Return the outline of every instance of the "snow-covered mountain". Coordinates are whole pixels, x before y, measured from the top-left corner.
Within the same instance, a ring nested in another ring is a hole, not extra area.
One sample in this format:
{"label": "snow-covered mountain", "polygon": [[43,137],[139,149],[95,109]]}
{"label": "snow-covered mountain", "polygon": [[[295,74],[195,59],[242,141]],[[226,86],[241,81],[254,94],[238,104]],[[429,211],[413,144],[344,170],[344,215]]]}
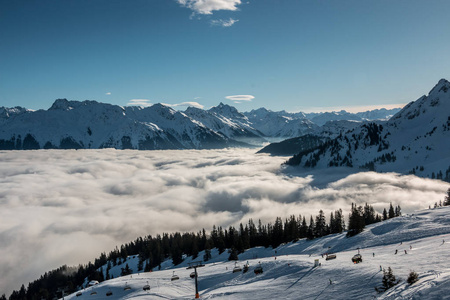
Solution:
{"label": "snow-covered mountain", "polygon": [[0,149],[9,149],[72,148],[104,148],[133,149],[197,149],[220,148],[243,145],[209,128],[181,113],[161,104],[156,104],[148,108],[130,107],[124,107],[92,101],[69,101],[65,99],[57,99],[49,110],[12,114],[3,120],[0,132]]}
{"label": "snow-covered mountain", "polygon": [[[260,247],[249,249],[239,255],[239,262],[227,261],[229,255],[226,251],[221,254],[215,249],[211,250],[212,258],[202,267],[198,268],[198,288],[201,299],[447,299],[450,292],[450,272],[448,267],[450,240],[450,207],[441,207],[417,212],[367,226],[362,233],[350,238],[345,237],[345,233],[331,235],[312,240],[302,239],[298,241],[282,245],[275,249]],[[194,281],[190,276],[192,269],[186,269],[192,261],[197,261],[204,255],[201,251],[198,258],[187,257],[181,264],[174,267],[170,259],[161,264],[161,270],[143,273],[137,273],[138,255],[129,256],[122,264],[113,267],[109,272],[114,278],[90,287],[82,288],[77,292],[65,297],[65,299],[148,299],[152,298],[177,299],[192,299],[195,294]],[[390,268],[398,281],[397,285],[380,294],[374,289],[382,286],[383,270]],[[418,281],[410,285],[406,279],[413,270],[418,274]],[[127,264],[134,274],[120,277],[120,272]],[[362,262],[357,264],[352,263],[352,257],[359,252],[362,257]],[[236,266],[241,267],[245,264],[249,265],[248,272],[234,272]],[[323,253],[334,253],[336,258],[328,261]],[[254,271],[257,266],[261,266],[264,272],[256,275]],[[100,270],[105,274],[108,266],[104,265]],[[177,275],[180,279],[172,281],[172,275]],[[149,290],[143,290],[144,285],[149,285]]]}
{"label": "snow-covered mountain", "polygon": [[282,138],[282,139],[295,137],[315,132],[319,127],[304,117],[303,113],[297,114],[291,114],[284,111],[276,112],[271,111],[264,108],[260,108],[244,114],[255,128],[262,132],[265,136],[275,138]]}
{"label": "snow-covered mountain", "polygon": [[364,123],[357,127],[348,131],[312,150],[300,153],[289,160],[288,164],[306,167],[324,168],[338,166],[361,168],[385,172],[390,171],[405,173],[413,173],[423,177],[437,178],[449,180],[450,174],[450,83],[443,78],[428,94],[409,104],[388,121],[379,121],[371,123]]}
{"label": "snow-covered mountain", "polygon": [[22,107],[18,106],[17,106],[13,108],[1,107],[0,108],[0,123],[5,120],[13,116],[14,116],[29,112],[33,112],[32,111]]}
{"label": "snow-covered mountain", "polygon": [[401,110],[401,108],[387,109],[377,109],[369,111],[354,113],[350,113],[344,110],[338,111],[319,113],[311,113],[305,114],[306,119],[307,118],[317,125],[321,126],[331,121],[354,121],[359,122],[366,121],[383,120],[387,120],[391,118],[396,113]]}
{"label": "snow-covered mountain", "polygon": [[323,137],[333,137],[354,123],[340,121],[341,114],[330,115],[327,119],[333,120],[320,127],[307,119],[304,113],[275,112],[262,108],[246,113],[241,113],[234,107],[222,103],[208,110],[204,110],[190,107],[184,112],[177,111],[165,105],[157,104],[146,108],[138,107],[125,107],[92,101],[71,101],[64,99],[57,99],[49,110],[32,111],[21,107],[10,108],[0,107],[0,150],[54,148],[66,149],[95,148],[140,149],[205,149],[235,146],[261,146],[269,140],[281,140],[309,134],[317,134]]}
{"label": "snow-covered mountain", "polygon": [[194,107],[190,107],[183,112],[192,119],[217,132],[229,138],[249,144],[260,145],[267,141],[263,138],[264,134],[253,128],[246,116],[237,111],[237,109],[231,106],[220,103],[219,105],[208,110],[199,109]]}

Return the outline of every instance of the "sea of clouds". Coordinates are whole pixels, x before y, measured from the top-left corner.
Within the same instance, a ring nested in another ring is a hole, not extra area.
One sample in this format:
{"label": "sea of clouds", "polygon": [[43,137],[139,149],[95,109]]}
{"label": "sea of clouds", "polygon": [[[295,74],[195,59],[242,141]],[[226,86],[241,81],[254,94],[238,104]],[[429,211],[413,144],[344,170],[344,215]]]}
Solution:
{"label": "sea of clouds", "polygon": [[382,174],[367,172],[354,174],[344,173],[336,169],[331,171],[299,174],[298,170],[281,167],[286,157],[273,157],[246,149],[158,151],[141,151],[104,149],[100,150],[78,150],[0,151],[0,294],[19,289],[21,285],[36,279],[45,272],[65,264],[72,265],[84,264],[119,245],[131,241],[140,236],[165,232],[210,230],[213,224],[225,227],[247,222],[249,218],[260,219],[265,223],[274,221],[277,216],[285,218],[292,214],[305,216],[316,215],[321,208],[328,216],[331,211],[342,208],[347,215],[352,202],[372,204],[380,213],[391,202],[395,205],[401,205],[403,213],[425,208],[444,199],[449,184],[441,181],[389,173]]}

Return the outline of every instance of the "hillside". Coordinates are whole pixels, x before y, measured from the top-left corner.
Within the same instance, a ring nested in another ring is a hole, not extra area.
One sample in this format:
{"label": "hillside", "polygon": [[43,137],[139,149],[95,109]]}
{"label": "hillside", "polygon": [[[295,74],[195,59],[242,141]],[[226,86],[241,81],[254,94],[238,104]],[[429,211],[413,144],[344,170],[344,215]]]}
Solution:
{"label": "hillside", "polygon": [[358,169],[366,169],[384,172],[394,171],[405,174],[412,173],[419,176],[449,180],[450,176],[450,158],[448,150],[450,146],[450,83],[443,78],[428,94],[409,104],[388,121],[381,122],[364,123],[353,129],[345,132],[314,149],[301,152],[289,160],[286,164],[308,168],[348,167]]}
{"label": "hillside", "polygon": [[[282,245],[275,249],[261,247],[250,249],[241,254],[237,263],[241,267],[247,262],[251,265],[248,273],[232,273],[235,263],[227,261],[228,253],[219,254],[214,249],[212,253],[212,259],[203,267],[198,269],[199,291],[202,299],[300,299],[340,299],[443,299],[450,291],[450,272],[448,261],[450,257],[450,207],[443,207],[414,213],[367,226],[361,234],[347,239],[344,234],[337,234],[310,241],[304,239],[297,242]],[[169,260],[162,264],[162,270],[145,273],[134,274],[109,280],[92,287],[80,290],[81,295],[71,294],[64,299],[120,299],[137,298],[192,299],[194,295],[194,281],[188,276],[193,270],[185,270],[192,258],[188,258],[175,268]],[[381,287],[383,273],[379,267],[386,268],[391,267],[395,276],[401,280],[398,285],[384,293],[379,294],[375,292],[375,287]],[[118,270],[128,264],[132,269],[137,267],[137,256],[130,256],[124,264],[111,269],[111,274],[118,275]],[[410,286],[405,282],[408,274],[413,270],[419,274],[419,281]],[[363,259],[362,263],[353,264],[350,258],[357,253],[358,247]],[[321,254],[328,253],[336,253],[337,259],[326,261]],[[253,274],[254,269],[260,263],[265,273],[258,275]],[[179,276],[180,280],[170,281],[173,273]],[[143,286],[148,283],[151,287],[150,291],[143,291]],[[321,266],[314,267],[314,262],[318,258]],[[110,291],[112,296],[105,296]],[[127,285],[130,289],[124,290]]]}

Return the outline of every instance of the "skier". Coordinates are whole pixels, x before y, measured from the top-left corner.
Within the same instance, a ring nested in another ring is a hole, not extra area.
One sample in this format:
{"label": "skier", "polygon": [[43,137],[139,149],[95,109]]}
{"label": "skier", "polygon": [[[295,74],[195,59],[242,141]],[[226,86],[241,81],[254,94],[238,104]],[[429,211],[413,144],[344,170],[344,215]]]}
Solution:
{"label": "skier", "polygon": [[380,271],[382,271],[382,266],[380,264]]}
{"label": "skier", "polygon": [[396,248],[395,254],[399,253],[398,252],[398,250]]}
{"label": "skier", "polygon": [[329,279],[330,285],[332,285],[332,281],[333,280]]}
{"label": "skier", "polygon": [[375,257],[375,253],[373,253],[373,257]]}
{"label": "skier", "polygon": [[407,254],[407,250],[404,250],[405,254]]}

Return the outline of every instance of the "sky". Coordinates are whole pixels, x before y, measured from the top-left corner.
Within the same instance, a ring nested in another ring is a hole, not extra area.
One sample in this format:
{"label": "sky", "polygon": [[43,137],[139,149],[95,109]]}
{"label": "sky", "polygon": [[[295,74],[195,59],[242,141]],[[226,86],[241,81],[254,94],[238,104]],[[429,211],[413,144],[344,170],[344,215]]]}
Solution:
{"label": "sky", "polygon": [[124,243],[128,243],[140,236],[161,234],[165,232],[197,232],[203,228],[209,232],[213,225],[226,227],[248,222],[249,218],[261,219],[264,224],[273,223],[276,217],[286,218],[291,215],[316,216],[322,208],[328,219],[330,212],[341,208],[347,218],[352,202],[362,205],[367,202],[380,213],[391,204],[401,206],[403,214],[413,212],[443,200],[450,185],[442,181],[397,174],[368,172],[353,174],[339,173],[338,167],[316,176],[292,176],[290,169],[283,169],[280,165],[286,158],[254,153],[251,149],[141,151],[103,149],[88,150],[0,151],[0,295],[10,293],[47,272],[65,264],[71,266],[88,263],[98,257],[101,252],[109,252]]}
{"label": "sky", "polygon": [[93,100],[120,105],[150,105],[156,103],[165,103],[182,108],[188,105],[209,108],[221,102],[232,105],[243,111],[264,107],[276,111],[280,110],[313,112],[344,109],[355,111],[384,107],[399,107],[424,95],[442,78],[449,79],[450,25],[450,1],[444,0],[335,0],[114,0],[0,0],[0,106],[21,106],[31,109],[48,109],[57,97],[73,100]]}

